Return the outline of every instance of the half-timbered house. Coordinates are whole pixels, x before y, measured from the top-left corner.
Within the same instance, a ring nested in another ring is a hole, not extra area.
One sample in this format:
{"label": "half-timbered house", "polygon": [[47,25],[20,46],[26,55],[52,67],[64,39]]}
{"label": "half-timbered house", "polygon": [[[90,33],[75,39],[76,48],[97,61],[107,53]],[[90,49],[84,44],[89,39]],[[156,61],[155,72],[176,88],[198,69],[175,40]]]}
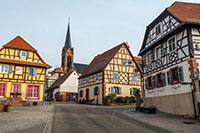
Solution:
{"label": "half-timbered house", "polygon": [[43,59],[40,56],[36,49],[35,49],[23,39],[19,36],[18,36],[6,44],[1,47],[0,52],[0,101],[4,101],[9,100],[13,101],[17,100],[19,102],[15,102],[19,104],[20,104],[20,101],[25,101],[30,102],[34,104],[39,104],[43,101],[44,89],[45,83],[46,69],[50,67],[49,65],[45,63]]}
{"label": "half-timbered house", "polygon": [[[142,56],[143,62],[142,69],[143,67],[143,76],[145,85],[144,89],[145,93],[145,106],[156,106],[158,110],[165,112],[170,113],[181,115],[194,115],[194,106],[196,107],[196,111],[198,111],[197,105],[200,101],[199,86],[199,82],[194,80],[193,76],[194,72],[199,72],[200,54],[200,15],[200,4],[180,2],[174,2],[171,6],[167,8],[151,23],[147,26],[142,46],[139,55]],[[191,90],[190,83],[192,83],[192,88],[195,92],[195,96],[194,98],[195,104],[193,105],[192,95]]]}
{"label": "half-timbered house", "polygon": [[128,45],[125,43],[123,43],[95,57],[83,73],[79,78],[79,100],[84,100],[88,101],[89,100],[93,101],[93,104],[104,104],[105,102],[105,97],[109,95],[110,94],[116,94],[117,98],[119,96],[123,97],[128,96],[133,96],[133,90],[136,89],[141,89],[142,86],[141,81],[141,69],[140,65],[142,61],[141,62],[141,58],[135,57],[132,55]]}

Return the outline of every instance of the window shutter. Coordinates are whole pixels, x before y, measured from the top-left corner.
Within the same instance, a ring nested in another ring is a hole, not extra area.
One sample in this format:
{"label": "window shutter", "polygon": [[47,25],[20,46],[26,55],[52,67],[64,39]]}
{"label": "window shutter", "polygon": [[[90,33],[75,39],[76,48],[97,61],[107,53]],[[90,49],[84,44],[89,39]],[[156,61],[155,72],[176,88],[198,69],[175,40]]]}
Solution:
{"label": "window shutter", "polygon": [[28,75],[30,75],[31,77],[32,72],[32,68],[30,66],[29,69]]}
{"label": "window shutter", "polygon": [[164,87],[166,84],[166,79],[165,72],[163,72],[162,75],[162,83]]}
{"label": "window shutter", "polygon": [[18,54],[19,58],[20,57],[20,53],[21,51],[19,49]]}
{"label": "window shutter", "polygon": [[154,58],[154,49],[152,49],[151,52],[151,59],[153,62]]}
{"label": "window shutter", "polygon": [[114,87],[111,87],[111,94],[114,94]]}
{"label": "window shutter", "polygon": [[121,88],[119,88],[119,94],[121,94]]}
{"label": "window shutter", "polygon": [[156,76],[153,76],[152,79],[152,87],[155,88],[156,86]]}
{"label": "window shutter", "polygon": [[178,69],[178,77],[179,81],[184,81],[183,68],[181,65]]}
{"label": "window shutter", "polygon": [[82,90],[82,98],[84,95],[84,90]]}
{"label": "window shutter", "polygon": [[147,86],[148,88],[147,83],[147,77],[145,80],[145,85],[146,91],[148,89]]}
{"label": "window shutter", "polygon": [[130,88],[130,94],[133,95],[133,88]]}
{"label": "window shutter", "polygon": [[161,56],[165,53],[163,53],[164,44],[162,44],[164,43],[160,44]]}
{"label": "window shutter", "polygon": [[28,58],[29,57],[29,53],[28,51],[26,57]]}
{"label": "window shutter", "polygon": [[167,74],[168,84],[170,85],[171,84],[170,73],[168,70]]}
{"label": "window shutter", "polygon": [[12,73],[12,65],[9,65],[9,72],[7,73]]}
{"label": "window shutter", "polygon": [[33,76],[36,76],[37,70],[36,68],[31,69],[33,70]]}
{"label": "window shutter", "polygon": [[95,88],[93,88],[93,93],[95,97]]}

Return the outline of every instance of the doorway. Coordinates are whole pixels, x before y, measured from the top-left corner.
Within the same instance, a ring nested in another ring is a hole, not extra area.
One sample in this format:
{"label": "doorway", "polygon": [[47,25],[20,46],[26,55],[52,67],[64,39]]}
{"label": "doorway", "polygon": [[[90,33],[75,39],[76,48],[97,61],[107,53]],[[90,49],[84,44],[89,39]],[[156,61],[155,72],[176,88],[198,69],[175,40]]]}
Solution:
{"label": "doorway", "polygon": [[12,86],[12,91],[11,92],[16,95],[11,95],[12,98],[19,98],[19,95],[16,94],[20,93],[20,85],[14,84]]}
{"label": "doorway", "polygon": [[89,99],[89,89],[90,88],[86,89],[86,101],[90,100]]}

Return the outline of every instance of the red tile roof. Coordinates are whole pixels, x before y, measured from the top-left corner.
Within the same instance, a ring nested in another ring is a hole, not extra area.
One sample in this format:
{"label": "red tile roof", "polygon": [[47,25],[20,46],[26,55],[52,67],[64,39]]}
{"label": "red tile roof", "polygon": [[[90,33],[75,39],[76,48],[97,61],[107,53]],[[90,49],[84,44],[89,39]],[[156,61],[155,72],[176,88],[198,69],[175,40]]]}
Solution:
{"label": "red tile roof", "polygon": [[19,36],[18,36],[6,44],[2,46],[5,47],[14,48],[26,50],[35,51],[37,50],[35,49],[21,37]]}
{"label": "red tile roof", "polygon": [[57,68],[52,72],[55,73],[64,73],[63,69],[62,71],[61,68]]}
{"label": "red tile roof", "polygon": [[142,73],[142,58],[134,56],[133,57],[139,68]]}
{"label": "red tile roof", "polygon": [[166,9],[171,13],[178,19],[183,22],[195,22],[200,23],[200,4],[195,3],[179,2],[174,2],[171,6]]}
{"label": "red tile roof", "polygon": [[[125,42],[107,51],[102,54],[96,56],[85,70],[79,78],[82,78],[87,76],[98,72],[103,71],[103,70],[108,64],[120,49],[124,44],[128,49],[132,57],[133,57],[129,49],[129,47]],[[136,58],[137,60],[136,64],[138,62],[140,62],[140,58],[139,57],[135,57],[134,59]],[[139,68],[140,70],[142,69],[140,68]]]}
{"label": "red tile roof", "polygon": [[47,64],[38,63],[25,61],[19,60],[6,59],[0,58],[0,62],[2,62],[10,64],[18,64],[25,65],[36,66],[45,67],[49,67],[47,68],[52,67]]}

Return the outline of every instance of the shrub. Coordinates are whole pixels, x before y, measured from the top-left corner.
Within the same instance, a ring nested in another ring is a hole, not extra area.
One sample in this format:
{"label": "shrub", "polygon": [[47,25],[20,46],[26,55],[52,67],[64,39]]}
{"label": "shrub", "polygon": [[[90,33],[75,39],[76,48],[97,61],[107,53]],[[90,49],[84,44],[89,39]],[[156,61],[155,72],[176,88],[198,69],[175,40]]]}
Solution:
{"label": "shrub", "polygon": [[125,99],[122,97],[117,97],[115,101],[118,103],[125,103]]}
{"label": "shrub", "polygon": [[132,96],[128,98],[131,100],[128,102],[132,103],[135,103],[135,97]]}
{"label": "shrub", "polygon": [[134,89],[134,95],[136,95],[140,94],[140,90],[138,89]]}
{"label": "shrub", "polygon": [[107,98],[109,103],[114,103],[116,95],[117,94],[110,94],[107,96],[105,97]]}

